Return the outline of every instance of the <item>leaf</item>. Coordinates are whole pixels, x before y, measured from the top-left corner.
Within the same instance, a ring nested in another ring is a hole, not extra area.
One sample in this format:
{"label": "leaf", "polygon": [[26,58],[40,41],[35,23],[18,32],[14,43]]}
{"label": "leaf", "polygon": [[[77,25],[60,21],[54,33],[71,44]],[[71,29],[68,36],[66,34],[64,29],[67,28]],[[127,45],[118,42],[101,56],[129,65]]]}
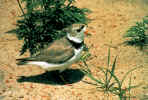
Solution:
{"label": "leaf", "polygon": [[[87,20],[86,13],[87,9],[82,9],[77,7],[73,5],[73,2],[76,0],[21,0],[24,5],[25,3],[25,8],[26,12],[21,16],[20,20],[17,21],[17,28],[12,31],[8,31],[11,33],[11,32],[16,33],[18,39],[23,39],[24,41],[24,43],[22,47],[21,54],[25,53],[28,49],[31,55],[33,54],[41,48],[39,47],[43,47],[48,44],[52,42],[57,39],[62,38],[67,33],[62,32],[58,33],[57,31],[61,31],[62,29],[67,27],[75,23],[86,23]],[[68,10],[67,8],[67,4],[70,4]],[[20,4],[20,7],[23,13],[23,9]],[[64,2],[68,1],[67,2],[67,3]]]}
{"label": "leaf", "polygon": [[148,24],[148,19],[143,19],[143,23]]}
{"label": "leaf", "polygon": [[14,33],[12,34],[17,33],[17,29],[13,29],[4,33]]}

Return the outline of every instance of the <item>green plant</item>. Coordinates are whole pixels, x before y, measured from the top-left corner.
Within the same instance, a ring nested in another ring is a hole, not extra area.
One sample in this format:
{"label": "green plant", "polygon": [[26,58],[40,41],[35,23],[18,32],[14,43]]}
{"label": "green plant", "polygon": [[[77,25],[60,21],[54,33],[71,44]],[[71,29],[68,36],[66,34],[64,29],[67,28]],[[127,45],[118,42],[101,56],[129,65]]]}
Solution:
{"label": "green plant", "polygon": [[127,31],[123,37],[126,38],[127,38],[127,42],[126,43],[130,45],[140,46],[141,48],[148,43],[146,43],[146,42],[148,38],[147,37],[146,31],[148,28],[148,18],[147,20],[145,16],[145,20],[144,18],[142,22],[137,22],[135,26],[131,26],[133,27],[129,28],[129,30],[127,30]]}
{"label": "green plant", "polygon": [[129,74],[130,73],[138,68],[140,67],[137,67],[130,70],[127,72],[126,73],[123,77],[122,80],[118,80],[120,79],[115,75],[116,64],[117,56],[116,56],[112,65],[110,69],[109,66],[110,68],[110,50],[109,48],[108,55],[108,67],[106,68],[99,68],[102,73],[103,71],[103,73],[105,77],[102,81],[102,79],[98,79],[93,76],[90,69],[89,68],[89,67],[86,62],[87,61],[83,61],[85,66],[86,66],[85,69],[82,69],[82,73],[83,71],[89,78],[95,82],[95,83],[83,81],[89,84],[95,85],[99,91],[100,88],[100,90],[105,92],[106,93],[111,93],[117,95],[120,99],[121,100],[127,100],[127,97],[130,100],[131,96],[130,92],[131,90],[132,89],[137,87],[141,85],[140,84],[138,85],[132,86],[131,83],[131,78],[130,76],[128,87],[124,88],[123,87],[123,83]]}
{"label": "green plant", "polygon": [[20,19],[20,20],[17,21],[16,29],[14,29],[6,33],[16,33],[17,36],[19,40],[24,40],[24,43],[20,52],[21,52],[21,55],[25,53],[28,49],[29,50],[31,55],[33,55],[37,53],[38,51],[51,43],[55,40],[60,38],[66,35],[66,33],[63,29],[75,23],[80,23],[87,24],[89,20],[88,19],[86,16],[86,15],[89,11],[88,9],[84,8],[78,8],[72,3],[76,1],[74,0],[21,0],[25,5],[25,10],[23,10],[23,9],[19,1],[20,0],[17,0],[20,8],[23,14]]}
{"label": "green plant", "polygon": [[83,61],[87,61],[91,55],[91,53],[89,51],[90,48],[85,44],[84,45],[83,52],[80,58],[80,62]]}

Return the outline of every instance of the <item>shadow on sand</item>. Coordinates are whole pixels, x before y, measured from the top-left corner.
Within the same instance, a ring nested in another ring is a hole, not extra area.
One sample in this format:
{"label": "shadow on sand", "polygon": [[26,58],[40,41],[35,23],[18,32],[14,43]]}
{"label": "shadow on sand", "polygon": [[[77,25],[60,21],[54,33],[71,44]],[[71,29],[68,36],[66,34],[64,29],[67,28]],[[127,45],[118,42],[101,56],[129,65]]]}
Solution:
{"label": "shadow on sand", "polygon": [[[23,82],[27,82],[40,83],[44,84],[59,85],[70,84],[78,82],[84,77],[84,73],[82,72],[78,69],[68,69],[63,72],[59,74],[58,71],[46,72],[42,74],[33,76],[29,76],[29,77],[22,76],[17,80],[19,83]],[[66,84],[60,77],[61,74],[62,76],[66,82]]]}

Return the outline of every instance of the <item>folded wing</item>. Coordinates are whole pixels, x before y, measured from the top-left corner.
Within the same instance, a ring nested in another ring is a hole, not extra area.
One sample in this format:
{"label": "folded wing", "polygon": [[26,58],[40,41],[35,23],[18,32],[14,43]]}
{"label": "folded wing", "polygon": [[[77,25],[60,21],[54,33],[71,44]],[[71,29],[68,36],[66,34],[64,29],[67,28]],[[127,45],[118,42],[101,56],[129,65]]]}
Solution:
{"label": "folded wing", "polygon": [[38,55],[32,57],[17,59],[15,60],[20,61],[16,64],[20,65],[27,64],[28,61],[44,61],[49,63],[53,63],[57,64],[62,63],[68,60],[74,56],[74,50],[70,44],[66,39],[61,39],[55,42],[47,48],[42,50],[41,51]]}

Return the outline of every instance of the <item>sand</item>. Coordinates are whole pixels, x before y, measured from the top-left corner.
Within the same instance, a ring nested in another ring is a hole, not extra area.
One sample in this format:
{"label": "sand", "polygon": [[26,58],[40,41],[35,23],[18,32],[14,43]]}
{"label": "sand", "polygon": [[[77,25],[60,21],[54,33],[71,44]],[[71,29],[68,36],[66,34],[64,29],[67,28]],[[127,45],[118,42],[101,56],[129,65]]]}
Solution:
{"label": "sand", "polygon": [[[141,67],[134,71],[128,76],[123,85],[123,88],[127,86],[131,76],[132,82],[131,80],[132,85],[142,84],[141,86],[136,88],[131,91],[131,95],[136,97],[130,99],[133,100],[148,100],[148,77],[147,79],[148,71],[148,56],[147,49],[141,51],[138,47],[123,45],[122,44],[125,40],[123,37],[126,31],[138,21],[141,21],[144,16],[148,15],[148,2],[145,0],[79,0],[74,4],[79,7],[84,8],[88,8],[93,12],[88,15],[89,18],[93,19],[88,25],[87,31],[92,35],[90,36],[85,36],[85,43],[90,47],[91,59],[88,59],[87,63],[91,69],[92,73],[96,78],[100,79],[105,78],[99,69],[98,71],[98,67],[103,67],[107,66],[108,49],[111,48],[111,64],[117,54],[117,63],[115,72],[119,79],[122,79],[123,75],[129,70],[136,67]],[[26,57],[30,54],[26,53],[22,56],[19,55],[23,41],[18,40],[14,34],[6,34],[5,32],[14,28],[19,15],[21,15],[21,12],[17,4],[16,0],[1,0],[0,3],[0,100],[118,100],[117,96],[110,94],[108,95],[103,92],[97,90],[95,86],[86,83],[83,81],[93,82],[79,70],[80,68],[79,64],[82,63],[73,64],[71,68],[65,72],[64,76],[68,81],[69,84],[62,84],[55,75],[49,72],[46,72],[42,69],[36,66],[32,66],[20,67],[16,65],[16,58]]]}

